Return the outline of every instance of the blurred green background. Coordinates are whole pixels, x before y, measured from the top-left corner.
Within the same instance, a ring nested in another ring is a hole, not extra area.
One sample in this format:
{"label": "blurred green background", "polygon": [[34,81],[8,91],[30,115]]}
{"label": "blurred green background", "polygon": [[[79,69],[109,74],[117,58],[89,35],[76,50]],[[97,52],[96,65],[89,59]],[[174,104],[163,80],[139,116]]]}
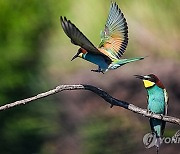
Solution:
{"label": "blurred green background", "polygon": [[[59,84],[92,84],[102,88],[115,97],[127,101],[134,103],[136,105],[146,108],[146,93],[141,82],[133,78],[133,74],[144,74],[155,73],[161,79],[170,95],[170,105],[169,114],[175,116],[180,117],[180,85],[179,81],[180,75],[179,67],[180,53],[179,55],[180,46],[179,42],[180,38],[180,0],[174,0],[152,1],[138,0],[135,1],[127,0],[116,1],[119,5],[127,20],[129,28],[129,42],[127,51],[123,57],[144,56],[150,56],[143,61],[128,65],[114,71],[110,71],[104,75],[90,72],[90,69],[94,68],[94,65],[79,59],[72,62],[70,60],[76,52],[78,48],[70,43],[69,39],[62,30],[59,20],[59,16],[65,16],[69,19],[97,46],[100,41],[100,32],[103,28],[108,14],[110,4],[110,0],[65,0],[67,1],[59,0],[0,0],[0,101],[1,105],[29,97],[36,94],[50,89]],[[0,119],[1,123],[0,132],[0,153],[5,154],[10,154],[14,153],[23,154],[75,154],[84,153],[88,154],[137,153],[149,153],[156,152],[154,148],[146,150],[142,142],[143,135],[150,131],[148,121],[148,119],[117,107],[110,109],[108,105],[104,103],[102,99],[89,92],[77,91],[65,92],[42,99],[28,105],[16,107],[5,111],[0,112]],[[168,144],[162,145],[162,152],[171,153],[178,153],[179,149],[179,144]],[[171,136],[180,128],[172,124],[167,124],[167,129],[164,136]]]}

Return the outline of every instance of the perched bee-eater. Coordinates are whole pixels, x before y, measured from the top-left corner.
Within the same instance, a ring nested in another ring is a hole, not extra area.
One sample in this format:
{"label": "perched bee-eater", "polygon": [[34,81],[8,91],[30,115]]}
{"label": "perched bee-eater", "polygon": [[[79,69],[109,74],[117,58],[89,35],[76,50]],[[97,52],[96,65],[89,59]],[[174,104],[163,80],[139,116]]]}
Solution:
{"label": "perched bee-eater", "polygon": [[[148,112],[152,112],[158,114],[167,115],[168,101],[168,95],[166,90],[164,86],[160,80],[153,74],[149,74],[151,75],[140,76],[142,75],[136,75],[135,74],[136,78],[142,79],[145,87],[146,88],[148,97],[147,96],[148,108]],[[160,120],[158,119],[150,118],[150,124],[152,132],[155,134],[156,138],[155,146],[157,147],[157,152],[159,148],[161,143],[161,138],[163,135],[165,127],[165,121]]]}
{"label": "perched bee-eater", "polygon": [[72,59],[72,60],[78,57],[82,58],[86,60],[99,66],[97,70],[91,70],[95,72],[100,72],[104,73],[108,70],[112,70],[117,68],[128,63],[144,59],[144,57],[140,57],[127,59],[120,59],[121,55],[122,56],[126,49],[128,42],[128,28],[126,20],[123,14],[118,6],[115,2],[112,2],[110,8],[109,14],[105,25],[104,31],[101,31],[101,41],[98,47],[96,48],[79,29],[69,20],[68,21],[66,17],[60,17],[61,24],[63,29],[66,34],[71,40],[72,43],[76,45],[81,46],[80,47],[77,53]]}

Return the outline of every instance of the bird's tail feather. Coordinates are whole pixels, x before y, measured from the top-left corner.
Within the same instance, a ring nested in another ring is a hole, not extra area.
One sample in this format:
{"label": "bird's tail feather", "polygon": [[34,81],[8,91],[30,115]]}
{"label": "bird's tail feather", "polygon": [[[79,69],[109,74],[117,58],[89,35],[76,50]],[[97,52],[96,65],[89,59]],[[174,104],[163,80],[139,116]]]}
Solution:
{"label": "bird's tail feather", "polygon": [[118,64],[122,65],[132,62],[140,60],[142,60],[146,57],[136,57],[136,58],[122,59],[119,61],[118,60]]}
{"label": "bird's tail feather", "polygon": [[146,57],[136,57],[136,58],[122,59],[118,59],[117,61],[117,59],[112,62],[109,66],[108,69],[117,69],[117,68],[122,66],[128,63],[140,60],[142,60]]}
{"label": "bird's tail feather", "polygon": [[159,150],[160,146],[162,143],[161,137],[158,137],[156,136],[155,144],[156,148],[157,154],[159,153]]}
{"label": "bird's tail feather", "polygon": [[162,142],[161,139],[161,137],[156,137],[155,145],[158,149],[159,148]]}

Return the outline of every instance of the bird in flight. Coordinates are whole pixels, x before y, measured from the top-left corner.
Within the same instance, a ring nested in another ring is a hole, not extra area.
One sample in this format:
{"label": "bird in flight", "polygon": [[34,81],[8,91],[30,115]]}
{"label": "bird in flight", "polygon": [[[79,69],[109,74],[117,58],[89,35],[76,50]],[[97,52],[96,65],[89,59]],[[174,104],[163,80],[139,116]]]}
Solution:
{"label": "bird in flight", "polygon": [[[148,108],[147,106],[148,112],[150,112],[158,114],[167,115],[168,103],[168,95],[166,90],[164,86],[160,80],[159,81],[158,77],[153,74],[149,74],[151,75],[146,75],[144,76],[140,75],[136,75],[135,74],[136,78],[143,80],[144,86],[146,88],[148,97],[147,96]],[[154,144],[157,148],[157,154],[162,141],[162,137],[165,129],[165,126],[166,122],[158,119],[153,118],[149,118],[151,119],[149,120],[152,132],[155,136],[155,142]]]}
{"label": "bird in flight", "polygon": [[81,31],[69,20],[65,17],[60,16],[60,21],[63,29],[66,35],[70,38],[72,43],[75,45],[81,46],[80,47],[75,55],[72,59],[73,60],[78,57],[79,57],[97,65],[98,65],[98,69],[96,70],[90,70],[96,72],[101,72],[103,73],[109,70],[113,70],[118,68],[128,63],[144,59],[146,57],[140,57],[125,59],[121,59],[121,58],[125,51],[128,43],[128,28],[126,20],[122,12],[116,3],[117,2],[112,2],[110,8],[109,14],[105,25],[104,31],[101,31],[101,41],[98,47],[95,47]]}

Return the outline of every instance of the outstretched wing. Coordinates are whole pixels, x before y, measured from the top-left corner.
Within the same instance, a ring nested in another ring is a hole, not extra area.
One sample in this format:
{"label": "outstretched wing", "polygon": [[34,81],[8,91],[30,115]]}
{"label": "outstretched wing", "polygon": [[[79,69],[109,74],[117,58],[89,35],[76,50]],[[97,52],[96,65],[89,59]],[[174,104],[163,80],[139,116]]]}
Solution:
{"label": "outstretched wing", "polygon": [[107,52],[109,56],[113,59],[119,59],[123,54],[124,53],[128,43],[128,28],[126,20],[123,14],[118,6],[115,2],[112,2],[109,13],[108,18],[106,22],[104,32],[101,33],[101,42],[99,46],[101,52]]}
{"label": "outstretched wing", "polygon": [[102,54],[86,37],[73,23],[72,24],[70,20],[66,20],[68,19],[65,17],[63,18],[61,15],[60,19],[62,27],[67,36],[70,38],[72,43],[79,46],[83,48],[89,52],[91,52],[97,54]]}

